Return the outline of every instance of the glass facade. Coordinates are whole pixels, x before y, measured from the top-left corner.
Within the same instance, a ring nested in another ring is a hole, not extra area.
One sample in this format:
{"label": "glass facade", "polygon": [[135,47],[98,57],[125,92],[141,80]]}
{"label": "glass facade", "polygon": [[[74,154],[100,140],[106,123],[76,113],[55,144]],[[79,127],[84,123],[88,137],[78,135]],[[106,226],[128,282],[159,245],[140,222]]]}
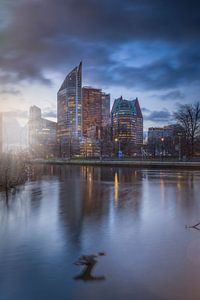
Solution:
{"label": "glass facade", "polygon": [[58,140],[61,143],[72,137],[77,138],[82,136],[82,61],[78,66],[73,69],[66,77],[57,94],[57,108],[58,130],[57,134]]}
{"label": "glass facade", "polygon": [[89,87],[85,87],[82,89],[83,101],[83,135],[85,138],[88,134],[88,131],[91,127],[96,126],[101,127],[102,121],[102,93],[100,89],[97,89]]}
{"label": "glass facade", "polygon": [[102,93],[102,126],[105,127],[109,124],[110,124],[110,94]]}
{"label": "glass facade", "polygon": [[111,123],[113,134],[113,140],[119,140],[122,142],[128,142],[126,141],[132,142],[136,145],[142,145],[143,141],[143,119],[138,100],[137,98],[134,100],[130,101],[126,100],[121,97],[121,98],[115,100],[113,106],[111,113]]}
{"label": "glass facade", "polygon": [[101,89],[98,89],[90,87],[83,87],[82,91],[83,101],[83,136],[86,137],[90,135],[89,133],[95,129],[93,128],[97,128],[100,130],[104,127],[106,127],[110,122],[110,95],[108,94],[103,93]]}
{"label": "glass facade", "polygon": [[[98,89],[90,87],[83,87],[82,91],[83,111],[83,136],[85,137],[89,136],[89,132],[95,128],[101,129],[106,126],[110,123],[110,95],[108,94],[103,93],[101,89]],[[98,133],[97,136],[95,137],[98,137]]]}

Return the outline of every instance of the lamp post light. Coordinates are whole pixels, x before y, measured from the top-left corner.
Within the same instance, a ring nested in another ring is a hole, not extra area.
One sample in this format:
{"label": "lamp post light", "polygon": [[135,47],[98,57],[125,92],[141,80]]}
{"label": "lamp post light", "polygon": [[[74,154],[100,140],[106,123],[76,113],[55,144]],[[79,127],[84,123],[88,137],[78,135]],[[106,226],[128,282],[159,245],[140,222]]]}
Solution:
{"label": "lamp post light", "polygon": [[89,151],[90,157],[93,156],[93,150],[92,145],[93,144],[89,143]]}
{"label": "lamp post light", "polygon": [[162,144],[162,160],[163,162],[164,154],[164,137],[161,138],[161,144],[162,142],[161,146]]}
{"label": "lamp post light", "polygon": [[99,139],[100,147],[100,161],[102,161],[103,151],[103,140],[101,139]]}
{"label": "lamp post light", "polygon": [[71,158],[71,153],[72,152],[71,149],[72,151],[71,147],[72,149],[71,145],[72,147],[71,143],[72,145],[71,136],[70,134],[69,143],[69,161]]}
{"label": "lamp post light", "polygon": [[116,138],[113,140],[117,143],[118,142],[118,138]]}
{"label": "lamp post light", "polygon": [[86,140],[85,147],[86,145],[85,150],[85,156],[87,160],[87,154],[88,150],[87,143],[87,137]]}
{"label": "lamp post light", "polygon": [[121,151],[120,146],[120,142],[119,138],[115,138],[115,142],[118,142],[118,155],[117,155],[119,159],[119,156]]}
{"label": "lamp post light", "polygon": [[181,138],[182,134],[180,133],[178,133],[179,143],[179,161],[181,161]]}

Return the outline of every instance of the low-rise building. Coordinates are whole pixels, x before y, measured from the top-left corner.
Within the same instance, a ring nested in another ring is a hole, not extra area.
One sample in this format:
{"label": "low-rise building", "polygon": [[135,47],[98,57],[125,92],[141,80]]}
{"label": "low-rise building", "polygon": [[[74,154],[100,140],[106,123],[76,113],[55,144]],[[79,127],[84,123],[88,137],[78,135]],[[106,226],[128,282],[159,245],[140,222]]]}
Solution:
{"label": "low-rise building", "polygon": [[183,130],[179,125],[175,124],[170,124],[172,125],[168,125],[161,127],[150,127],[148,130],[148,141],[147,145],[148,153],[154,157],[159,156],[176,156],[180,155],[180,152],[181,144],[183,144]]}

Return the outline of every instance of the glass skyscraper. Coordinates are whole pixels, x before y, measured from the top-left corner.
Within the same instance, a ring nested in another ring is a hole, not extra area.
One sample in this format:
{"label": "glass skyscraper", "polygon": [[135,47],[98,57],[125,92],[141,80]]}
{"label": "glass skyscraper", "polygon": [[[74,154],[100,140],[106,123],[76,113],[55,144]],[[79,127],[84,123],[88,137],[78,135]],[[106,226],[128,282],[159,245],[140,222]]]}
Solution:
{"label": "glass skyscraper", "polygon": [[121,141],[121,142],[125,142],[129,141],[134,143],[136,145],[142,145],[143,141],[143,118],[138,99],[137,98],[134,100],[130,101],[126,100],[121,97],[121,98],[115,100],[112,109],[111,114],[111,118],[113,134],[113,140],[117,139]]}
{"label": "glass skyscraper", "polygon": [[105,127],[110,124],[110,94],[102,93],[102,127]]}
{"label": "glass skyscraper", "polygon": [[58,142],[63,143],[69,139],[74,138],[78,138],[82,136],[82,62],[77,66],[66,76],[66,77],[59,90],[57,94],[57,112],[58,128],[57,132]]}

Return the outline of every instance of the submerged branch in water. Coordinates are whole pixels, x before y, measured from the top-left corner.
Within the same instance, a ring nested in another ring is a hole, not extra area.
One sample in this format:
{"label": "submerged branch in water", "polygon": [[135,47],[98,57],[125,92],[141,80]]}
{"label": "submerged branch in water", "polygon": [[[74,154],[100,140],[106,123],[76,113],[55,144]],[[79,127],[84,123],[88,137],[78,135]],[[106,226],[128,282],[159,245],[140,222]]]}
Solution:
{"label": "submerged branch in water", "polygon": [[198,226],[200,225],[200,221],[199,223],[189,226],[186,225],[185,228],[192,228],[198,230],[200,230],[200,228]]}
{"label": "submerged branch in water", "polygon": [[79,258],[77,262],[73,263],[76,265],[81,265],[85,266],[81,273],[73,278],[76,280],[90,281],[97,280],[105,280],[105,277],[103,276],[93,276],[92,273],[94,267],[97,263],[98,262],[96,259],[97,257],[107,255],[103,252],[100,252],[95,255],[84,255]]}

